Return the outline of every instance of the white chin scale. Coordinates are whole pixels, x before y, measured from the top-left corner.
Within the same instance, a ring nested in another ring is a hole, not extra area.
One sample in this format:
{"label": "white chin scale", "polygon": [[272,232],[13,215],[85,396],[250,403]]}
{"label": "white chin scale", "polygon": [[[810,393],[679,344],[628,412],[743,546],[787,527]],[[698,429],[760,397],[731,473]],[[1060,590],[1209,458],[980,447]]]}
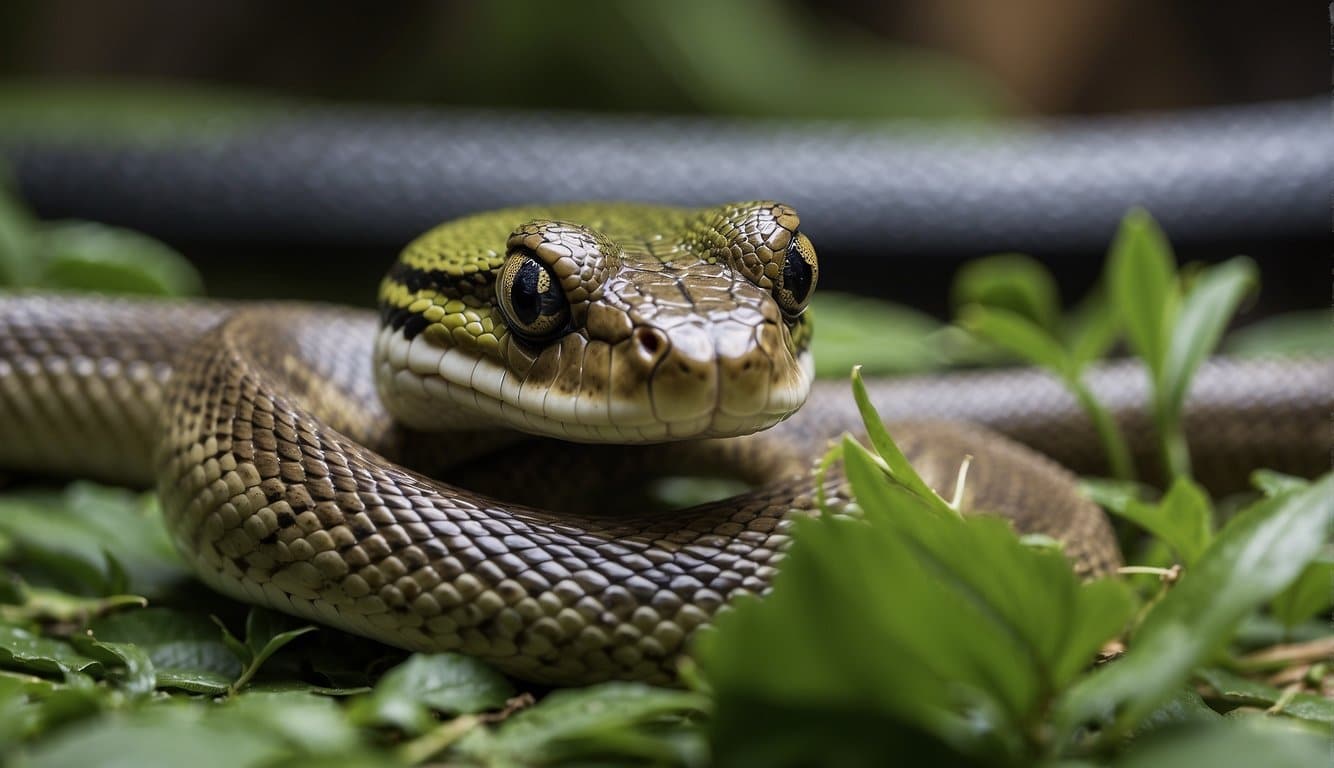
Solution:
{"label": "white chin scale", "polygon": [[612,402],[608,393],[595,403],[557,394],[547,386],[525,385],[520,377],[490,358],[476,358],[457,349],[433,345],[422,334],[409,341],[401,331],[385,325],[376,336],[375,371],[377,389],[389,412],[404,425],[423,431],[451,431],[505,428],[577,442],[608,443],[645,443],[700,438],[735,436],[763,430],[785,419],[807,399],[813,377],[813,361],[809,352],[800,353],[795,371],[784,386],[771,386],[765,409],[756,415],[733,416],[716,409],[695,418],[666,422],[640,403]]}

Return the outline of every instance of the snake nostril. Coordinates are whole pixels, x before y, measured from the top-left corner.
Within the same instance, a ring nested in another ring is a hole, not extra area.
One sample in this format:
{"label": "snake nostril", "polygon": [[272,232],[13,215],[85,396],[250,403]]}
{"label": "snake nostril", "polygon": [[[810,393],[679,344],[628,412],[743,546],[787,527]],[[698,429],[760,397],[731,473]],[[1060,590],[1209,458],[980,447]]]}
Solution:
{"label": "snake nostril", "polygon": [[636,342],[645,353],[651,357],[655,357],[661,353],[667,345],[667,341],[661,332],[651,328],[641,327],[636,330],[634,334],[634,338]]}

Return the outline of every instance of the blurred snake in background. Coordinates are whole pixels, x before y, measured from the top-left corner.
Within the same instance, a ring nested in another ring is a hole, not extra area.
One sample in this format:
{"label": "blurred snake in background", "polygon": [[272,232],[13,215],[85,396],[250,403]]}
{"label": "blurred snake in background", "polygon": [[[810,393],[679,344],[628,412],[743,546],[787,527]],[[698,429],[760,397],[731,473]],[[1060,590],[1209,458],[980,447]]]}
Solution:
{"label": "blurred snake in background", "polygon": [[[563,685],[620,677],[669,682],[692,634],[738,593],[763,593],[787,544],[790,520],[815,510],[811,465],[833,438],[861,422],[844,383],[811,382],[809,302],[821,268],[794,208],[764,201],[698,208],[611,203],[510,208],[452,220],[411,241],[380,285],[379,312],[293,303],[168,302],[48,295],[0,298],[0,467],[157,486],[174,543],[203,580],[224,593],[408,648],[473,653],[520,678]],[[1097,472],[1101,461],[1092,429],[1054,378],[1014,369],[873,381],[870,393],[910,459],[937,489],[952,488],[963,456],[974,456],[963,503],[1011,518],[1018,530],[1057,537],[1080,573],[1103,575],[1121,562],[1115,539],[1100,510],[1079,495],[1071,471]],[[1186,425],[1199,478],[1218,489],[1236,488],[1254,465],[1310,475],[1326,468],[1333,362],[1326,360],[1218,360],[1202,367],[1187,406]],[[1087,381],[1126,429],[1141,464],[1152,454],[1144,372],[1131,362],[1095,367]],[[674,474],[721,474],[745,480],[751,491],[685,510],[646,511],[627,501],[646,478]],[[17,153],[20,177],[44,156]],[[837,478],[830,488],[835,509],[847,503]]]}

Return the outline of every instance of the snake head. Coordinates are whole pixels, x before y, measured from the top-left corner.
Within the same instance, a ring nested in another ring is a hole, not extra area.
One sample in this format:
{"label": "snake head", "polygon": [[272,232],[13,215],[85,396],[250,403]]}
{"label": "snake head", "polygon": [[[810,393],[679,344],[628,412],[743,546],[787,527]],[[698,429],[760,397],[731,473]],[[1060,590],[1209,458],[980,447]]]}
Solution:
{"label": "snake head", "polygon": [[[377,376],[382,397],[397,418],[418,429],[456,429],[506,426],[528,432],[583,442],[651,442],[741,435],[769,427],[799,409],[809,392],[811,377],[806,308],[819,275],[815,253],[791,207],[756,201],[697,211],[646,206],[592,205],[501,212],[442,226],[409,249],[390,276],[380,294],[386,320],[377,348]],[[502,220],[510,223],[500,251],[472,270],[438,257],[471,247],[463,238],[484,224],[496,230]],[[438,275],[428,286],[419,276],[430,270]]]}

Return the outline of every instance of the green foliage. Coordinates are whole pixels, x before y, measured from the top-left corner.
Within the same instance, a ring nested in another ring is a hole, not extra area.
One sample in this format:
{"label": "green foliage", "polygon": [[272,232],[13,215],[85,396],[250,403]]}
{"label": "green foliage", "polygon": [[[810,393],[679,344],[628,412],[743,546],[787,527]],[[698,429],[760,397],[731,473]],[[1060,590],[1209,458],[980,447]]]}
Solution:
{"label": "green foliage", "polygon": [[1131,499],[1112,509],[1121,516],[1139,525],[1173,548],[1187,566],[1193,564],[1212,539],[1212,506],[1205,491],[1187,477],[1178,477],[1160,502],[1153,504]]}
{"label": "green foliage", "polygon": [[[1114,325],[1106,319],[1111,316],[1104,307],[1094,306],[1086,311],[1085,320],[1073,338],[1061,340],[1052,328],[1056,311],[1054,286],[1050,277],[1033,262],[1006,255],[979,260],[980,267],[964,276],[955,288],[959,324],[974,335],[1026,361],[1058,376],[1075,397],[1094,425],[1106,452],[1113,476],[1123,480],[1133,480],[1134,469],[1124,437],[1109,413],[1083,381],[1083,372],[1088,363],[1104,352],[1114,339]],[[986,275],[985,283],[981,285],[978,275]],[[1014,270],[1014,264],[1023,264],[1022,269]]]}
{"label": "green foliage", "polygon": [[[1258,679],[1253,645],[1282,641],[1328,642],[1327,625],[1313,620],[1334,603],[1334,563],[1327,539],[1334,514],[1334,475],[1311,482],[1266,471],[1252,478],[1263,495],[1214,532],[1216,506],[1173,459],[1174,478],[1162,498],[1133,482],[1090,481],[1091,495],[1147,532],[1164,559],[1174,552],[1184,573],[1142,606],[1121,578],[1080,584],[1054,542],[1018,537],[997,518],[963,516],[920,481],[871,407],[858,373],[852,391],[867,426],[870,448],[845,438],[822,464],[822,474],[840,465],[853,495],[852,506],[793,522],[793,544],[768,596],[739,602],[697,639],[686,691],[619,682],[545,694],[521,689],[478,660],[452,654],[408,654],[201,592],[173,551],[152,498],[81,483],[59,492],[9,491],[0,497],[0,688],[0,760],[17,765],[127,764],[382,766],[433,763],[497,766],[575,764],[734,765],[936,763],[966,764],[1315,765],[1334,729],[1330,701],[1315,693]],[[1129,216],[1113,248],[1106,288],[1064,321],[1050,279],[1034,261],[1008,254],[965,270],[954,290],[962,324],[997,347],[1058,373],[1093,418],[1118,465],[1115,427],[1080,381],[1081,371],[1123,332],[1152,372],[1157,423],[1169,448],[1190,378],[1255,276],[1244,260],[1196,272],[1185,288],[1164,238],[1146,215]],[[0,280],[9,285],[77,285],[171,293],[195,290],[170,253],[132,235],[87,228],[49,230],[0,199]],[[924,370],[975,354],[963,346],[934,351],[951,333],[921,316],[834,299],[820,308],[817,354],[848,362],[873,351],[880,371]],[[867,313],[913,340],[898,348],[864,346]],[[1123,657],[1095,666],[1100,648],[1118,637],[1129,647]],[[1317,687],[1328,675],[1327,664],[1313,663],[1301,678]]]}
{"label": "green foliage", "polygon": [[[849,482],[864,517],[799,520],[785,564],[766,599],[741,601],[698,641],[697,657],[716,700],[718,726],[713,733],[721,755],[741,756],[764,741],[776,757],[788,749],[796,765],[854,735],[838,725],[846,713],[857,710],[863,717],[846,721],[850,728],[863,728],[867,719],[883,722],[903,744],[996,759],[1003,753],[1014,759],[1042,753],[1040,726],[1053,694],[1066,687],[1129,618],[1133,604],[1124,585],[1113,580],[1081,585],[1059,552],[1025,547],[1002,520],[986,517],[960,518],[916,476],[868,409],[873,444],[889,448],[875,453],[848,439],[841,446]],[[823,719],[817,744],[806,730],[782,732],[765,726],[775,710],[786,710],[777,719],[786,723],[802,713]],[[857,379],[858,401],[866,402]],[[759,701],[761,717],[750,714]]]}
{"label": "green foliage", "polygon": [[1101,721],[1104,740],[1127,732],[1154,707],[1170,696],[1197,666],[1208,663],[1229,640],[1242,620],[1290,584],[1319,552],[1334,515],[1334,473],[1307,488],[1297,489],[1257,502],[1228,523],[1179,582],[1148,611],[1135,632],[1130,650],[1116,663],[1103,668],[1074,686],[1058,708],[1057,721],[1071,727],[1092,721]]}
{"label": "green foliage", "polygon": [[0,289],[18,289],[73,290],[167,296],[187,296],[202,293],[202,283],[196,270],[183,256],[159,241],[137,232],[89,222],[38,222],[12,194],[5,172],[0,168]]}
{"label": "green foliage", "polygon": [[1136,208],[1125,217],[1112,247],[1107,266],[1107,279],[1113,304],[1118,307],[1129,344],[1148,368],[1152,384],[1154,418],[1170,477],[1190,475],[1189,455],[1180,421],[1189,382],[1202,360],[1216,347],[1230,317],[1246,294],[1258,286],[1258,273],[1251,260],[1240,257],[1199,271],[1189,289],[1176,273],[1171,247],[1148,213]]}

